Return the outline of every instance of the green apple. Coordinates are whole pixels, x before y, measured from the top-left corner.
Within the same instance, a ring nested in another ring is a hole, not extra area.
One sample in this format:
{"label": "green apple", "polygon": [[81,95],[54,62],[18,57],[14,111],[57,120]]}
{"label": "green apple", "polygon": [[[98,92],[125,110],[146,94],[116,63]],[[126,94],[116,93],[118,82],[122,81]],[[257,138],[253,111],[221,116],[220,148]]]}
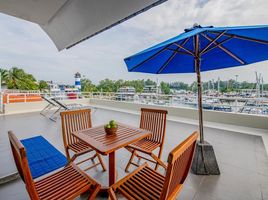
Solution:
{"label": "green apple", "polygon": [[111,128],[111,126],[112,125],[108,124],[104,127],[109,128]]}
{"label": "green apple", "polygon": [[115,124],[111,125],[111,128],[116,128],[117,126],[118,125],[113,125]]}
{"label": "green apple", "polygon": [[116,121],[114,120],[112,120],[108,123],[111,125],[116,125]]}

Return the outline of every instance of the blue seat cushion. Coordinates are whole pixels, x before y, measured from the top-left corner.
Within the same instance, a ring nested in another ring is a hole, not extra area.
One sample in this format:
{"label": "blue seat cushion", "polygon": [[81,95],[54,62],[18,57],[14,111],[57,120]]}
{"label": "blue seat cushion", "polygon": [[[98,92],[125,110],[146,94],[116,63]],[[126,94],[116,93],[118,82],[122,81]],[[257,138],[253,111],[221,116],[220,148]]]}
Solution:
{"label": "blue seat cushion", "polygon": [[21,140],[22,143],[25,147],[29,165],[30,169],[33,179],[37,178],[50,172],[60,168],[66,165],[67,163],[67,158],[58,150],[47,141],[44,137],[40,136],[36,136],[36,137],[29,138]]}

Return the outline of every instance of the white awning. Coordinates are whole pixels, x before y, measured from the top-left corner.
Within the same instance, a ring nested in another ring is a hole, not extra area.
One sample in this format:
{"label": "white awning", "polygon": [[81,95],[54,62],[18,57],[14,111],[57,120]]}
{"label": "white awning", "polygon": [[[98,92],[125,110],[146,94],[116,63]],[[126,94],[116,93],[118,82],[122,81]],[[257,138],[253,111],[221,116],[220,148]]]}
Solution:
{"label": "white awning", "polygon": [[59,50],[71,47],[82,41],[91,37],[120,23],[167,0],[4,0],[0,2],[0,12],[39,24],[43,30],[47,33]]}

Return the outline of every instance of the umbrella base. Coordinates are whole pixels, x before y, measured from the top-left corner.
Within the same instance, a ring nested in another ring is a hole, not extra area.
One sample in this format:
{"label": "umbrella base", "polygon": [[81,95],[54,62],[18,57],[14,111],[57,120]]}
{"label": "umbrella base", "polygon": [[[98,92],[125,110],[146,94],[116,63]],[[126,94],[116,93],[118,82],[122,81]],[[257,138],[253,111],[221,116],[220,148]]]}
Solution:
{"label": "umbrella base", "polygon": [[207,142],[202,143],[201,144],[199,140],[196,144],[196,148],[191,169],[192,173],[193,173],[197,175],[220,175],[220,172],[216,158],[213,148],[214,147]]}

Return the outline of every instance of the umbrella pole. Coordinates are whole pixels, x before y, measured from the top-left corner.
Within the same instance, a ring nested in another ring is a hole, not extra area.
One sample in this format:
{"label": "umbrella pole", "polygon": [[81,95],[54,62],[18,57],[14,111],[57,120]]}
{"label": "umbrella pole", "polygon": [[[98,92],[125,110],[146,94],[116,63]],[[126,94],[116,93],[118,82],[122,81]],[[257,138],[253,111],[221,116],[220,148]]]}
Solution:
{"label": "umbrella pole", "polygon": [[191,169],[194,174],[201,175],[219,175],[220,173],[215,154],[213,148],[214,147],[204,140],[203,123],[203,117],[202,96],[202,89],[200,68],[201,64],[200,60],[199,43],[199,36],[198,34],[194,36],[195,54],[195,69],[197,77],[198,95],[198,102],[199,122],[200,142],[197,142],[196,147],[195,153],[192,164]]}
{"label": "umbrella pole", "polygon": [[202,98],[202,86],[201,82],[200,67],[200,60],[201,59],[197,58],[195,60],[197,80],[198,94],[198,104],[199,120],[199,125],[200,139],[200,143],[204,143],[204,139],[203,124],[203,115]]}
{"label": "umbrella pole", "polygon": [[200,55],[199,48],[200,50],[199,43],[199,36],[198,34],[194,36],[194,45],[195,53],[194,51],[195,57],[195,69],[197,77],[198,96],[198,103],[199,121],[199,129],[200,139],[200,143],[204,143],[203,123],[203,118],[202,95],[201,75],[200,72]]}

